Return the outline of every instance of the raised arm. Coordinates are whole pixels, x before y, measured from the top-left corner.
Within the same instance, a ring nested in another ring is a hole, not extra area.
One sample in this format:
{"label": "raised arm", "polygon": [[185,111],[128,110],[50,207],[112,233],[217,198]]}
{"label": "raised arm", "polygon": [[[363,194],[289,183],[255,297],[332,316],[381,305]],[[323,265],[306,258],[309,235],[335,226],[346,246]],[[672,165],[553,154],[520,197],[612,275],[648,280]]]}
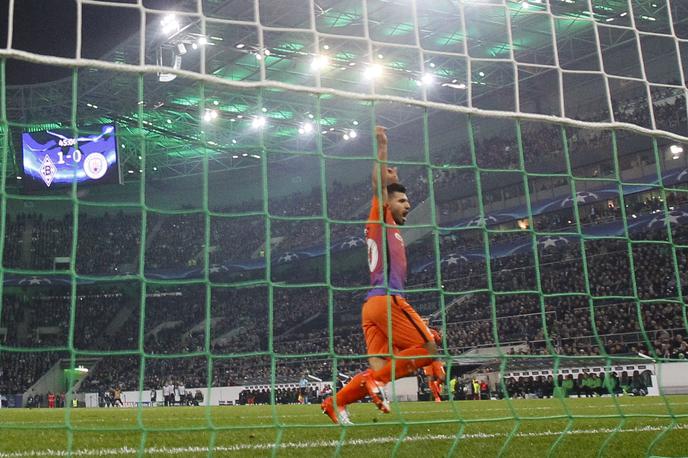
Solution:
{"label": "raised arm", "polygon": [[[388,184],[398,181],[396,172],[396,168],[389,167],[387,163],[388,159],[388,141],[385,128],[381,126],[376,126],[375,130],[377,147],[377,157],[378,161],[374,163],[372,174],[372,186],[374,195],[378,195],[378,183],[381,179],[381,190],[383,202],[387,200],[387,193],[386,188]],[[381,173],[378,172],[380,168]]]}

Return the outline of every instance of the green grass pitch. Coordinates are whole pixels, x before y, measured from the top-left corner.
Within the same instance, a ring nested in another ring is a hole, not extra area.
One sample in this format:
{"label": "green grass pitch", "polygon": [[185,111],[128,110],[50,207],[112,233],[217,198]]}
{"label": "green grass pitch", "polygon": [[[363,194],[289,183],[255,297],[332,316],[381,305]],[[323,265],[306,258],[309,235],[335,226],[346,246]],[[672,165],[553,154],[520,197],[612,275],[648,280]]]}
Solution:
{"label": "green grass pitch", "polygon": [[688,396],[638,398],[622,397],[615,400],[608,398],[494,401],[420,402],[396,403],[390,415],[379,414],[372,404],[357,404],[350,407],[351,418],[357,425],[345,428],[331,424],[316,405],[202,407],[90,409],[6,409],[0,410],[0,458],[67,456],[160,456],[200,457],[205,456],[301,456],[386,457],[390,456],[431,458],[450,455],[472,457],[495,456],[519,457],[544,456],[569,457],[593,457],[688,456]]}

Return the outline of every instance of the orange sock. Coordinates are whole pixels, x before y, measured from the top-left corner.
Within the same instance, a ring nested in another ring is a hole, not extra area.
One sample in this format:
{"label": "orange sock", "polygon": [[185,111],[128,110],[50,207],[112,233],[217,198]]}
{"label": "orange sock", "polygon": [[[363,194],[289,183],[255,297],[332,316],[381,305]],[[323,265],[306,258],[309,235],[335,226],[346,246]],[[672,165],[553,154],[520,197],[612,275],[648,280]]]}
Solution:
{"label": "orange sock", "polygon": [[425,356],[425,358],[411,359],[401,359],[391,360],[386,363],[384,367],[377,371],[373,371],[373,377],[380,382],[387,383],[392,379],[392,368],[395,368],[394,374],[396,379],[402,378],[410,375],[414,373],[416,369],[429,365],[434,361],[430,358],[426,358],[431,354],[424,347],[416,347],[404,350],[396,354],[396,356]]}
{"label": "orange sock", "polygon": [[433,380],[429,382],[429,386],[433,395],[435,399],[439,398],[441,393],[439,382],[435,380]]}
{"label": "orange sock", "polygon": [[363,373],[358,373],[336,394],[336,403],[338,407],[345,406],[364,398],[368,393],[363,383]]}

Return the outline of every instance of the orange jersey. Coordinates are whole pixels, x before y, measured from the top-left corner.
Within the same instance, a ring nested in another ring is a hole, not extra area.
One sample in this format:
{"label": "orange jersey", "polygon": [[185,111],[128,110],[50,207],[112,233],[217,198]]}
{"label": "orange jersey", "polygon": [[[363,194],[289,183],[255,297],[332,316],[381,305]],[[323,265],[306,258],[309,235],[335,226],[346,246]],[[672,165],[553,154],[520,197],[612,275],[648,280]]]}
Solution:
{"label": "orange jersey", "polygon": [[[384,214],[384,221],[387,225],[385,240],[383,245],[383,227],[381,223],[379,197],[374,196],[371,203],[371,208],[368,221],[365,228],[365,234],[368,253],[368,260],[372,289],[368,294],[368,298],[390,294],[398,295],[403,293],[407,275],[407,262],[404,241],[388,206],[385,204],[383,208]],[[385,275],[385,262],[382,257],[383,251],[386,257],[387,274]]]}

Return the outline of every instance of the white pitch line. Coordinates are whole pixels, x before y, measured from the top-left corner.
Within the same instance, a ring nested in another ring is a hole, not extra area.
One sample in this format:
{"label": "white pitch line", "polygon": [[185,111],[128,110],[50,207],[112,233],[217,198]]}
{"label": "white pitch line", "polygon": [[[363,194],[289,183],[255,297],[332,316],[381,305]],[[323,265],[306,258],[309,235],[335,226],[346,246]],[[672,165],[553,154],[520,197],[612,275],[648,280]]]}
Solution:
{"label": "white pitch line", "polygon": [[[98,449],[80,449],[69,452],[62,450],[48,449],[32,451],[11,452],[0,453],[0,458],[36,458],[47,457],[137,455],[140,449],[131,447],[120,447],[122,448]],[[144,450],[144,454],[184,455],[191,453],[208,453],[210,448],[203,446],[197,447],[149,447]],[[334,448],[340,443],[336,440],[324,440],[320,441],[298,442],[286,442],[279,445],[280,449]],[[262,443],[260,444],[238,444],[230,446],[216,446],[211,449],[215,452],[237,452],[251,450],[269,450],[274,448],[274,444]],[[398,435],[363,439],[352,439],[344,441],[344,445],[349,446],[396,443],[399,439]],[[456,435],[435,434],[409,436],[404,438],[402,442],[418,442],[434,440],[454,440]],[[506,437],[509,433],[473,433],[461,435],[460,440],[483,439],[492,439],[502,437]],[[598,429],[571,430],[565,434],[569,435],[610,434],[616,430],[612,428],[602,428]],[[617,433],[631,433],[654,432],[662,431],[666,427],[654,426],[644,426],[635,428],[618,430]],[[557,436],[561,435],[561,431],[547,431],[537,432],[525,432],[517,433],[515,437],[536,437]],[[688,430],[688,424],[679,424],[674,426],[673,430]]]}

